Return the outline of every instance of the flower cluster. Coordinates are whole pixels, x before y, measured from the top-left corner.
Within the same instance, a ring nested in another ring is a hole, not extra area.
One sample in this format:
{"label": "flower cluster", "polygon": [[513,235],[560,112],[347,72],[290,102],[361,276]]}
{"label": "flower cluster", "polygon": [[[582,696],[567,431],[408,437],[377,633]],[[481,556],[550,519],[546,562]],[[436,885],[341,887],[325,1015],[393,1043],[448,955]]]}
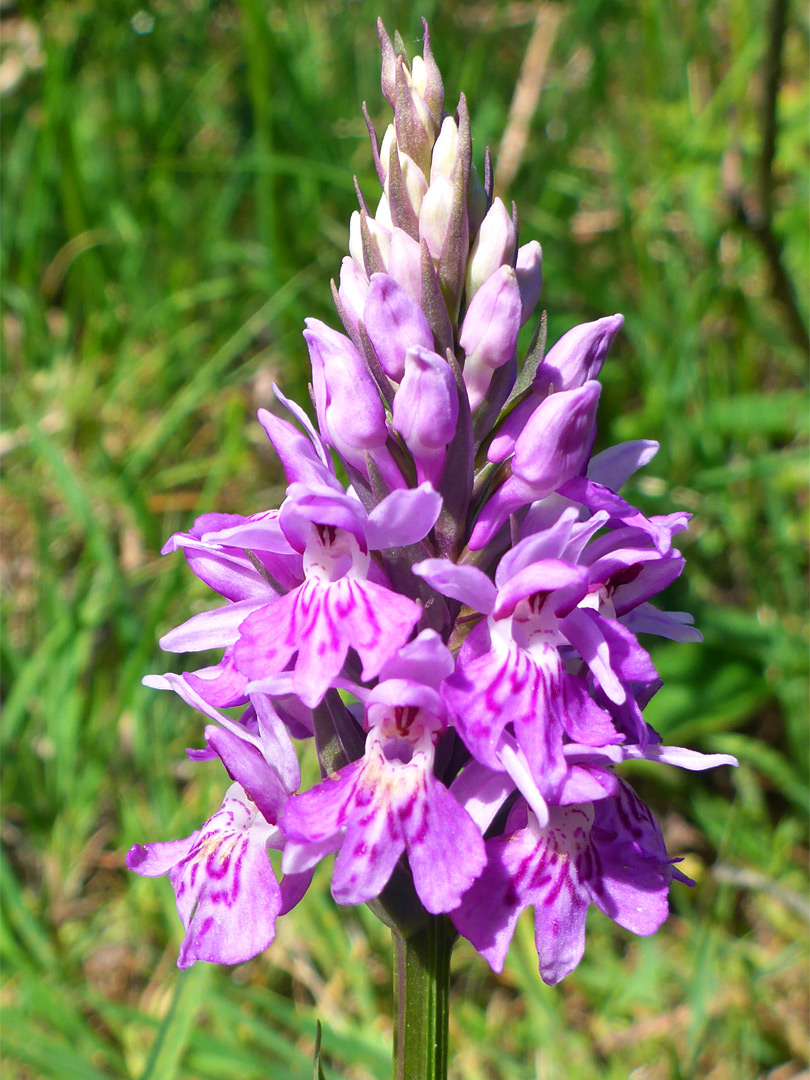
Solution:
{"label": "flower cluster", "polygon": [[[496,970],[500,971],[519,913],[533,905],[540,976],[554,984],[574,968],[583,953],[585,914],[590,902],[637,935],[653,933],[666,917],[669,883],[681,879],[652,814],[616,772],[623,761],[641,758],[699,770],[734,760],[663,745],[641,713],[661,682],[637,634],[656,634],[682,642],[700,638],[687,615],[658,610],[649,600],[679,575],[685,562],[673,543],[689,515],[645,516],[617,493],[627,478],[655,455],[654,442],[623,443],[594,455],[600,369],[623,320],[619,314],[575,327],[545,353],[543,319],[521,363],[516,343],[539,298],[542,280],[540,244],[519,245],[517,217],[494,195],[488,154],[482,182],[473,166],[469,118],[463,96],[450,115],[425,27],[423,55],[410,62],[398,37],[393,44],[380,25],[383,93],[394,113],[381,142],[369,121],[372,152],[383,193],[373,212],[361,195],[334,298],[344,333],[311,318],[306,327],[317,428],[300,407],[275,391],[289,418],[262,409],[258,416],[284,468],[288,485],[282,506],[246,517],[207,513],[163,549],[182,550],[193,572],[224,598],[224,604],[190,619],[160,641],[171,652],[222,649],[220,663],[191,672],[148,677],[147,685],[172,690],[211,721],[193,760],[218,758],[232,782],[219,809],[188,839],[133,847],[127,864],[141,875],[169,874],[186,934],[178,963],[245,961],[271,944],[277,917],[302,899],[318,861],[335,853],[332,892],[339,904],[373,903],[395,926],[407,908],[446,914]],[[314,741],[323,781],[303,792],[295,742]],[[268,846],[281,851],[281,881],[270,864]]]}

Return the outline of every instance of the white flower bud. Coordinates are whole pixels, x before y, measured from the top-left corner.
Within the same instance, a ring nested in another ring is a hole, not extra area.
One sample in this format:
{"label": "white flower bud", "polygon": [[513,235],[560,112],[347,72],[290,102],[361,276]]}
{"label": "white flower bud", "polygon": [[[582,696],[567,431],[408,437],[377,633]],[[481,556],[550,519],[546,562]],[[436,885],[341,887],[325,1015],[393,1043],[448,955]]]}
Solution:
{"label": "white flower bud", "polygon": [[451,213],[453,198],[453,185],[450,179],[441,175],[429,187],[422,202],[419,217],[419,235],[426,240],[431,255],[436,261],[441,253]]}
{"label": "white flower bud", "polygon": [[457,156],[458,138],[458,130],[455,120],[449,116],[443,121],[439,135],[434,145],[431,162],[431,172],[430,177],[431,185],[440,175],[451,179]]}

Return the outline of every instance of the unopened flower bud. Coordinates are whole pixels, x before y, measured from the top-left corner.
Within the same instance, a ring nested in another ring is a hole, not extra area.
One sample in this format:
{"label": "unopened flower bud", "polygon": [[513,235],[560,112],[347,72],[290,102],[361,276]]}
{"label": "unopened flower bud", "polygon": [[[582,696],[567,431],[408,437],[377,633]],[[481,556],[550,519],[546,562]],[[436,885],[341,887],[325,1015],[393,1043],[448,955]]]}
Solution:
{"label": "unopened flower bud", "polygon": [[[386,268],[390,246],[391,230],[366,215],[366,221],[373,250],[374,257],[381,267]],[[362,220],[360,212],[356,211],[351,215],[349,235],[349,252],[359,268],[363,269],[367,275],[376,272],[378,268],[374,266],[367,266],[363,250]]]}
{"label": "unopened flower bud", "polygon": [[363,314],[363,324],[383,370],[394,382],[401,382],[404,373],[406,352],[412,346],[420,346],[431,351],[433,347],[433,336],[424,313],[411,295],[388,274],[372,274]]}
{"label": "unopened flower bud", "polygon": [[389,165],[391,150],[396,142],[396,136],[395,129],[393,124],[389,124],[383,137],[379,152],[380,161],[383,169],[387,176],[389,169]]}
{"label": "unopened flower bud", "polygon": [[407,350],[404,375],[394,400],[393,411],[393,427],[402,437],[413,456],[417,467],[417,479],[421,483],[428,479],[436,488],[440,479],[446,456],[446,448],[455,433],[458,416],[458,395],[454,376],[447,361],[431,350],[416,346]]}
{"label": "unopened flower bud", "polygon": [[458,145],[458,128],[454,119],[449,116],[443,120],[440,132],[433,148],[430,176],[431,185],[441,175],[451,180],[456,161]]}
{"label": "unopened flower bud", "polygon": [[514,224],[501,199],[496,197],[482,222],[469,256],[467,268],[466,285],[468,302],[485,281],[502,265],[512,263],[516,238]]}
{"label": "unopened flower bud", "polygon": [[405,190],[414,212],[418,216],[423,199],[428,189],[428,185],[424,174],[417,164],[405,153],[399,153],[399,159]]}
{"label": "unopened flower bud", "polygon": [[351,323],[353,329],[356,333],[358,323],[361,318],[369,285],[368,280],[352,258],[347,256],[343,258],[341,265],[338,294],[344,313]]}
{"label": "unopened flower bud", "polygon": [[422,202],[419,217],[419,234],[426,241],[432,258],[437,261],[442,250],[453,205],[453,183],[447,176],[439,175],[431,184]]}
{"label": "unopened flower bud", "polygon": [[536,241],[532,241],[518,248],[516,267],[517,280],[520,291],[522,309],[521,316],[521,326],[525,324],[531,316],[540,295],[542,287],[542,250],[540,244]]}
{"label": "unopened flower bud", "polygon": [[532,388],[533,393],[544,396],[552,392],[572,389],[598,377],[612,342],[625,320],[620,313],[588,323],[578,325],[564,335],[547,353],[538,369]]}
{"label": "unopened flower bud", "polygon": [[394,228],[390,210],[387,190],[382,194],[377,206],[374,218],[375,223],[390,230]]}
{"label": "unopened flower bud", "polygon": [[466,352],[463,373],[472,411],[483,400],[489,387],[494,371],[511,360],[515,353],[521,313],[521,299],[515,270],[506,264],[493,273],[476,293],[468,307],[458,342]]}
{"label": "unopened flower bud", "polygon": [[364,453],[384,446],[388,436],[384,408],[376,386],[361,355],[349,339],[318,320],[306,319],[307,328],[304,333],[312,364],[314,398],[320,429],[327,439],[355,468],[365,471]]}
{"label": "unopened flower bud", "polygon": [[534,410],[517,439],[512,464],[512,474],[486,504],[477,521],[469,543],[470,550],[480,550],[492,539],[511,514],[526,504],[544,498],[581,472],[590,454],[595,436],[596,413],[601,387],[597,381],[589,381],[579,388],[550,395]]}
{"label": "unopened flower bud", "polygon": [[392,233],[388,269],[389,274],[414,300],[417,304],[421,304],[422,292],[421,248],[418,242],[401,229],[395,228]]}
{"label": "unopened flower bud", "polygon": [[513,474],[536,492],[535,498],[542,497],[578,473],[590,455],[595,433],[596,413],[602,386],[594,379],[575,389],[554,394],[541,403],[532,415],[517,440],[512,465]]}

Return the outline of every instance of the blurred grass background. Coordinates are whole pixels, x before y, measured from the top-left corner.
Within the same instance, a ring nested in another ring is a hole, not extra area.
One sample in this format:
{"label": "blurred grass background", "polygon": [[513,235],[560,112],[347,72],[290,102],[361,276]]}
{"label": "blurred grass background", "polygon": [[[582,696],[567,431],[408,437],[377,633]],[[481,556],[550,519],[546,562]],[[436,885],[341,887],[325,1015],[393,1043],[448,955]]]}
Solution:
{"label": "blurred grass background", "polygon": [[[739,755],[740,770],[693,776],[638,767],[633,774],[698,888],[675,890],[672,917],[654,939],[634,939],[594,912],[583,965],[554,991],[540,983],[527,913],[500,978],[463,942],[456,950],[452,1027],[454,1080],[768,1078],[807,1076],[807,645],[804,628],[807,512],[806,303],[808,281],[806,15],[775,0],[507,3],[221,0],[59,0],[5,3],[1,39],[4,399],[2,453],[4,855],[0,883],[4,1076],[17,1080],[309,1078],[316,1016],[323,1020],[326,1075],[364,1080],[388,1075],[391,1028],[389,936],[366,910],[337,909],[328,893],[327,867],[265,955],[236,969],[174,968],[180,932],[169,884],[132,878],[122,862],[131,843],[185,836],[219,804],[223,778],[215,765],[190,766],[182,748],[200,743],[200,720],[177,700],[140,687],[142,674],[175,666],[156,647],[157,635],[209,602],[180,557],[158,557],[163,539],[209,509],[248,514],[278,503],[282,480],[254,417],[274,379],[305,401],[304,316],[335,322],[327,286],[346,248],[354,172],[368,193],[375,185],[359,102],[383,125],[375,21],[378,13],[416,49],[420,14],[428,17],[451,108],[463,88],[471,105],[477,162],[510,131],[509,192],[521,210],[521,239],[542,241],[551,341],[576,322],[622,310],[628,320],[605,371],[600,441],[658,437],[663,449],[632,492],[650,512],[694,511],[686,571],[666,606],[694,611],[706,644],[654,647],[666,685],[648,712],[667,740]],[[521,65],[526,89],[541,94],[533,115],[507,117]]]}

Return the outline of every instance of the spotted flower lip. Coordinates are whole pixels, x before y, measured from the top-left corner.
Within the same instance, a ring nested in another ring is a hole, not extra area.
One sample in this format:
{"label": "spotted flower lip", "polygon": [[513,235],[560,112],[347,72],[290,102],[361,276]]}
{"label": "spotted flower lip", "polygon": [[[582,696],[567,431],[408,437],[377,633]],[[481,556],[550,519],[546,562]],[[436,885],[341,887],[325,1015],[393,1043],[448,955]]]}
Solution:
{"label": "spotted flower lip", "polygon": [[[178,963],[246,961],[273,942],[278,917],[303,898],[317,864],[333,855],[332,894],[340,904],[367,902],[403,935],[429,914],[447,914],[497,972],[501,970],[519,913],[533,906],[540,977],[552,985],[572,971],[583,954],[585,914],[591,904],[635,934],[651,934],[666,917],[670,884],[686,880],[667,855],[656,820],[620,775],[628,760],[698,771],[737,763],[732,757],[665,745],[642,711],[663,685],[639,634],[693,642],[701,638],[687,613],[658,610],[652,600],[684,570],[676,539],[688,528],[689,513],[645,514],[620,492],[628,478],[651,461],[659,446],[652,439],[621,443],[594,454],[601,370],[624,319],[619,313],[573,327],[546,352],[544,315],[524,356],[519,331],[531,320],[543,283],[543,253],[536,239],[520,244],[518,214],[494,194],[491,158],[477,174],[467,100],[447,103],[426,27],[422,56],[409,61],[401,38],[392,42],[380,22],[381,89],[394,114],[380,137],[365,111],[379,192],[359,194],[333,298],[344,332],[318,319],[306,319],[304,341],[311,361],[313,418],[279,389],[257,416],[285,474],[282,504],[241,514],[207,513],[167,540],[164,553],[182,551],[193,573],[220,598],[159,639],[170,653],[219,650],[195,670],[146,676],[145,685],[172,692],[205,719],[205,742],[186,751],[192,763],[218,761],[231,781],[221,804],[196,831],[180,840],[133,846],[126,864],[144,876],[169,875],[185,934]],[[301,791],[301,750],[317,754],[322,781]],[[280,881],[269,862],[268,847],[282,852]]]}
{"label": "spotted flower lip", "polygon": [[406,852],[417,892],[427,911],[436,914],[454,909],[485,864],[483,840],[473,820],[433,773],[436,738],[446,725],[446,709],[435,688],[406,678],[384,679],[371,693],[366,704],[367,739],[364,757],[335,773],[308,792],[292,798],[286,805],[281,826],[291,842],[285,865],[301,865],[296,843],[338,851],[331,890],[338,903],[357,903],[374,899],[383,889],[401,855]]}
{"label": "spotted flower lip", "polygon": [[268,947],[274,939],[276,917],[296,904],[308,887],[312,873],[292,875],[278,884],[267,854],[267,847],[284,848],[285,838],[276,824],[291,793],[298,784],[297,763],[294,776],[280,774],[267,760],[268,743],[260,750],[252,741],[222,727],[210,726],[205,730],[206,740],[233,780],[218,811],[197,831],[182,840],[133,846],[127,857],[128,868],[144,876],[169,876],[186,934],[177,963],[182,969],[200,960],[231,965],[249,959]]}
{"label": "spotted flower lip", "polygon": [[624,783],[615,796],[594,803],[552,808],[549,824],[541,828],[524,803],[517,804],[507,823],[504,836],[487,841],[488,865],[451,916],[458,931],[469,939],[495,970],[500,972],[519,914],[528,906],[534,906],[536,944],[541,978],[553,986],[578,965],[584,951],[586,911],[592,902],[621,926],[643,936],[655,932],[668,914],[667,892],[672,879],[694,884],[672,865],[653,815]]}

